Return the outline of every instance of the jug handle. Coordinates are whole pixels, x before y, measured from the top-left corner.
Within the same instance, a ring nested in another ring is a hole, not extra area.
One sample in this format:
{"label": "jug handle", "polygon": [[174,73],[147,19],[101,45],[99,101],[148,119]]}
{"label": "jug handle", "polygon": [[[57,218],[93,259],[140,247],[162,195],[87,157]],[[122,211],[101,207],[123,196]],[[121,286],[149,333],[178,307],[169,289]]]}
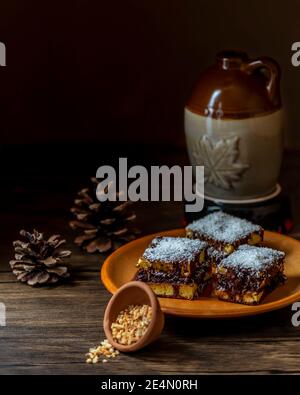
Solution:
{"label": "jug handle", "polygon": [[242,68],[246,73],[251,74],[256,70],[261,69],[266,69],[268,73],[268,79],[266,87],[270,101],[274,102],[276,97],[278,84],[280,77],[280,69],[276,61],[269,57],[261,57],[256,59],[250,60],[243,63]]}

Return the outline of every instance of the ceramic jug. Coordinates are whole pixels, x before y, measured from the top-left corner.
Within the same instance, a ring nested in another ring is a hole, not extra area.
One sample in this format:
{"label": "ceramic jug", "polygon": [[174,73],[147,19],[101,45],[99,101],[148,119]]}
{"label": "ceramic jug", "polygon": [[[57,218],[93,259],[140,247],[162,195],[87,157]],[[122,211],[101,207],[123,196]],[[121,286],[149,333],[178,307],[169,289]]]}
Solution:
{"label": "ceramic jug", "polygon": [[283,145],[282,121],[283,117],[279,86],[280,74],[279,67],[275,61],[267,57],[249,59],[246,53],[235,51],[224,51],[217,54],[215,63],[201,74],[193,92],[185,107],[185,130],[188,152],[192,165],[204,165],[205,181],[205,197],[210,199],[240,201],[266,197],[274,194],[280,169]]}

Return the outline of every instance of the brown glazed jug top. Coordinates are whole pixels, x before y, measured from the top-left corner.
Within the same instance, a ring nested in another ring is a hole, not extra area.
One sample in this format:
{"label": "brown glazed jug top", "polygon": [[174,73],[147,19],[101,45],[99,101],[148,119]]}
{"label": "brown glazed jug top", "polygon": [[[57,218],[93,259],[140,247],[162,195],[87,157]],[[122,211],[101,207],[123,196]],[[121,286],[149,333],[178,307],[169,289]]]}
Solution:
{"label": "brown glazed jug top", "polygon": [[202,73],[186,106],[192,112],[205,116],[209,116],[213,118],[229,118],[233,119],[240,118],[247,118],[271,113],[281,108],[280,87],[279,89],[280,75],[280,70],[278,64],[272,59],[268,57],[262,57],[255,59],[249,59],[246,53],[239,51],[230,51],[219,52],[216,57],[216,63]]}

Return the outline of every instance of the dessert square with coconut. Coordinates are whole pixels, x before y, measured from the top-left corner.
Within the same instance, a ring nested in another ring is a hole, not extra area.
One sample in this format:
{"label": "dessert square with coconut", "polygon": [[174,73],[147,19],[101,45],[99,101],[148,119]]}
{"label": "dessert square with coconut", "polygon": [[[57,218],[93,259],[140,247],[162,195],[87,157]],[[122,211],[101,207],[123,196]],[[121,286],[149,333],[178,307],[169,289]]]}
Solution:
{"label": "dessert square with coconut", "polygon": [[263,297],[285,281],[284,270],[284,265],[285,253],[271,248],[246,245],[242,245],[234,252],[224,259],[222,259],[216,267],[215,275],[216,283],[214,294],[220,299],[228,301],[252,305],[258,304]]}
{"label": "dessert square with coconut", "polygon": [[175,273],[181,277],[188,277],[192,274],[199,263],[204,263],[206,257],[205,252],[207,244],[202,241],[179,237],[155,237],[146,249],[137,264],[137,267],[147,270],[151,269],[164,272]]}
{"label": "dessert square with coconut", "polygon": [[136,275],[136,280],[146,282],[152,289],[157,296],[189,299],[193,299],[198,296],[202,295],[211,278],[211,266],[209,262],[206,258],[206,250],[207,244],[203,241],[177,237],[156,237],[152,241],[139,260],[137,266],[139,269]]}
{"label": "dessert square with coconut", "polygon": [[258,245],[263,239],[263,228],[246,220],[227,214],[221,211],[217,211],[191,223],[186,228],[186,236],[192,239],[199,239],[205,241],[216,249],[229,253],[233,252],[238,246],[243,244]]}

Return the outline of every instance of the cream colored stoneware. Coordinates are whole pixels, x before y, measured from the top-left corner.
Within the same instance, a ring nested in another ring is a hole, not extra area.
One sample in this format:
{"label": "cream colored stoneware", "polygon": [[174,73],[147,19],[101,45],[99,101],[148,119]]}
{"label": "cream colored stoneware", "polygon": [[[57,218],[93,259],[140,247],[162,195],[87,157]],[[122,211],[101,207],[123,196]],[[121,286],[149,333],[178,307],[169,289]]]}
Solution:
{"label": "cream colored stoneware", "polygon": [[275,60],[265,56],[252,59],[244,52],[235,50],[225,50],[218,53],[213,64],[201,72],[192,93],[185,106],[185,128],[186,138],[190,159],[193,165],[204,166],[205,182],[205,196],[212,199],[245,200],[265,197],[275,192],[281,162],[283,143],[282,120],[282,108],[280,94],[280,68]]}
{"label": "cream colored stoneware", "polygon": [[267,115],[242,119],[216,119],[199,115],[185,108],[185,134],[190,161],[192,165],[204,165],[206,174],[205,195],[216,199],[220,198],[225,199],[240,200],[252,199],[262,196],[267,196],[275,191],[281,164],[283,141],[283,110],[279,110]]}
{"label": "cream colored stoneware", "polygon": [[[159,298],[160,305],[163,312],[177,316],[201,318],[224,318],[239,317],[259,314],[282,308],[296,301],[300,300],[300,242],[292,238],[275,233],[266,231],[264,245],[273,248],[283,250],[286,254],[286,258],[285,273],[287,277],[287,282],[267,296],[259,306],[249,306],[220,301],[214,297],[200,298],[199,300],[191,301],[167,298]],[[109,292],[114,293],[123,285],[132,280],[137,270],[135,264],[151,240],[157,235],[168,236],[184,236],[184,229],[176,229],[146,236],[131,242],[120,248],[108,257],[102,266],[101,275],[101,280]]]}

